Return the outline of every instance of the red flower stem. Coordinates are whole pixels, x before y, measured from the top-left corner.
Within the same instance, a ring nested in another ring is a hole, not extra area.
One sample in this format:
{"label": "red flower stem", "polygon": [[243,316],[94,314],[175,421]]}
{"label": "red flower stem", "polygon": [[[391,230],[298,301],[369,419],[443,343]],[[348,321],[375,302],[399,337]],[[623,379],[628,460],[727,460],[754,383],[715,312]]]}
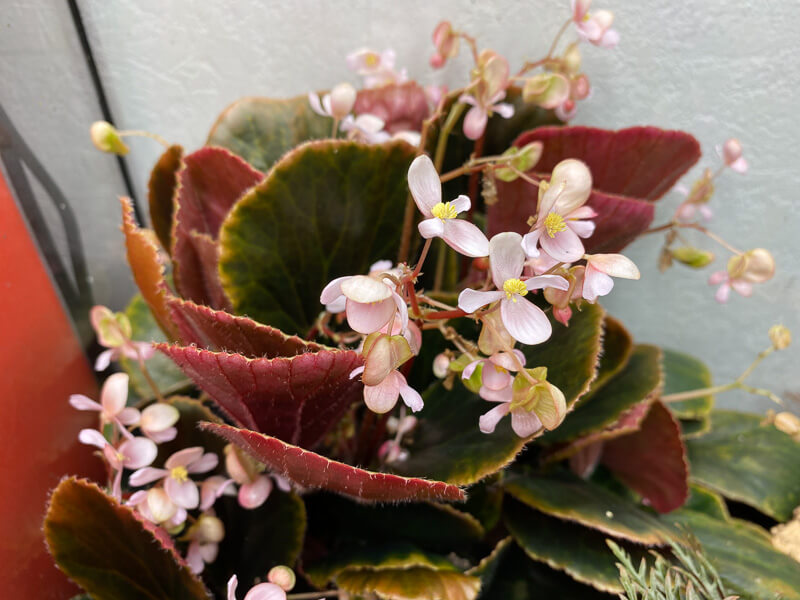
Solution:
{"label": "red flower stem", "polygon": [[457,310],[439,311],[426,313],[423,317],[427,320],[444,320],[463,317],[467,315],[467,313],[459,309],[455,309]]}

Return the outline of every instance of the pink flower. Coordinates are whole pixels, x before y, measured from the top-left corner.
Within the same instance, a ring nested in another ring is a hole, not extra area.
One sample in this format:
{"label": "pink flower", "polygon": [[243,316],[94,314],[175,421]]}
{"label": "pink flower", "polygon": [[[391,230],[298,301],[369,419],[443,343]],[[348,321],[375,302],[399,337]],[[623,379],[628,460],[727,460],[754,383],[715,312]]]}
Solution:
{"label": "pink flower", "polygon": [[456,219],[459,213],[470,210],[470,198],[463,194],[451,202],[442,203],[442,188],[439,176],[430,158],[424,154],[417,157],[412,163],[408,172],[408,182],[411,193],[421,213],[426,217],[418,226],[419,231],[423,238],[428,239],[439,236],[451,247],[461,254],[471,257],[483,257],[488,255],[489,245],[485,236],[478,227],[468,221]]}
{"label": "pink flower", "polygon": [[433,34],[433,42],[436,48],[436,52],[430,57],[430,66],[436,69],[443,67],[448,60],[458,55],[459,47],[459,36],[448,21],[442,21],[435,28]]}
{"label": "pink flower", "polygon": [[692,186],[691,191],[682,185],[676,186],[675,190],[687,198],[677,209],[674,218],[685,223],[694,220],[697,211],[707,220],[712,219],[713,213],[708,204],[714,193],[714,185],[713,183],[714,175],[710,169],[705,169],[703,174]]}
{"label": "pink flower", "polygon": [[90,321],[95,331],[99,345],[109,349],[98,355],[95,364],[95,371],[103,371],[108,367],[111,361],[123,356],[132,360],[146,360],[152,357],[155,351],[150,342],[135,342],[131,340],[132,330],[128,317],[123,313],[113,313],[108,307],[97,305],[90,310]]}
{"label": "pink flower", "polygon": [[549,339],[552,330],[549,320],[541,309],[523,298],[531,290],[553,287],[568,290],[568,283],[563,277],[551,275],[532,277],[523,282],[520,278],[526,258],[521,243],[522,239],[520,235],[514,232],[506,232],[494,236],[490,242],[489,255],[491,272],[496,291],[481,291],[470,289],[463,290],[459,296],[458,305],[461,310],[471,313],[488,304],[500,301],[500,313],[503,324],[510,335],[519,342],[526,344],[537,344]]}
{"label": "pink flower", "polygon": [[186,520],[188,514],[186,510],[174,504],[162,487],[155,487],[148,490],[141,490],[133,493],[125,505],[134,506],[144,518],[153,523],[163,526],[169,530],[180,527]]}
{"label": "pink flower", "polygon": [[408,323],[408,311],[406,303],[395,290],[395,284],[390,279],[368,276],[356,275],[335,278],[323,290],[320,297],[321,304],[338,308],[344,300],[348,323],[353,330],[365,334],[370,334],[380,330],[399,314],[401,326],[405,328]]}
{"label": "pink flower", "polygon": [[204,473],[214,469],[218,463],[218,457],[212,453],[204,453],[203,447],[191,447],[179,451],[171,455],[166,461],[163,469],[148,467],[141,468],[132,473],[128,482],[133,486],[142,486],[163,479],[164,489],[171,501],[179,507],[189,510],[198,508],[200,500],[200,496],[197,483],[190,478],[190,474]]}
{"label": "pink flower", "polygon": [[186,555],[186,561],[191,571],[196,574],[201,573],[204,569],[205,564],[214,562],[218,554],[218,544],[224,539],[225,531],[222,521],[212,514],[202,514],[188,530],[186,536],[190,541]]}
{"label": "pink flower", "polygon": [[235,482],[240,485],[238,496],[238,502],[244,509],[256,509],[266,501],[273,489],[273,483],[269,476],[259,471],[255,462],[244,456],[234,446],[229,444],[225,448],[225,462],[228,473]]}
{"label": "pink flower", "polygon": [[117,448],[108,442],[99,431],[92,429],[84,429],[79,432],[79,442],[95,446],[101,449],[108,463],[115,472],[115,476],[112,487],[112,494],[116,499],[121,499],[121,480],[123,468],[132,469],[139,469],[151,464],[156,457],[158,452],[155,443],[144,437],[132,437],[126,440]]}
{"label": "pink flower", "polygon": [[233,479],[227,479],[219,475],[214,475],[203,481],[200,487],[200,499],[199,510],[206,511],[211,508],[218,498],[224,495],[236,495],[236,493]]}
{"label": "pink flower", "polygon": [[126,373],[115,373],[107,378],[103,385],[101,392],[101,402],[99,403],[83,395],[75,394],[70,396],[69,402],[72,407],[79,410],[99,411],[102,423],[113,423],[123,435],[129,438],[133,437],[125,427],[137,424],[140,420],[140,413],[135,407],[126,407],[128,391],[129,377]]}
{"label": "pink flower", "polygon": [[[508,352],[497,352],[488,358],[482,359],[469,363],[462,372],[462,379],[469,379],[479,365],[483,365],[481,373],[481,386],[478,393],[480,397],[488,401],[509,402],[512,396],[511,386],[515,378],[509,373],[518,371],[517,364]],[[514,352],[520,364],[524,366],[526,359],[522,352],[515,348]]]}
{"label": "pink flower", "polygon": [[391,139],[391,135],[384,130],[384,123],[383,119],[371,114],[364,113],[357,116],[347,115],[342,122],[340,126],[341,130],[347,133],[348,139],[371,144],[383,143]]}
{"label": "pink flower", "polygon": [[404,83],[408,78],[405,69],[399,71],[395,70],[396,55],[394,49],[387,49],[380,53],[366,48],[361,48],[347,55],[346,60],[348,67],[364,78],[364,88],[374,88],[386,85]]}
{"label": "pink flower", "polygon": [[350,114],[355,104],[357,93],[354,87],[348,83],[341,83],[334,87],[330,93],[324,95],[321,101],[317,93],[309,92],[309,102],[313,111],[322,116],[333,118],[340,121]]}
{"label": "pink flower", "polygon": [[[364,402],[370,410],[378,414],[384,414],[393,409],[401,396],[404,403],[414,412],[420,411],[424,405],[423,399],[418,392],[409,386],[404,376],[398,370],[392,370],[379,384],[372,386],[364,385]],[[353,370],[350,375],[351,379],[363,373],[365,368],[361,366]]]}
{"label": "pink flower", "polygon": [[177,430],[174,426],[180,418],[179,412],[173,405],[161,402],[157,402],[150,405],[143,410],[138,424],[142,432],[146,436],[157,443],[161,443],[173,440],[177,434]]}
{"label": "pink flower", "polygon": [[559,262],[571,263],[581,258],[585,250],[580,238],[588,238],[593,234],[595,227],[594,222],[584,220],[597,216],[596,212],[590,207],[584,205],[590,196],[592,188],[592,180],[590,171],[584,163],[575,159],[567,159],[557,164],[553,170],[549,183],[544,181],[540,182],[537,219],[532,230],[523,237],[523,248],[527,256],[534,258],[539,256],[539,247],[552,258]]}
{"label": "pink flower", "polygon": [[[260,583],[249,590],[243,600],[286,600],[286,593],[280,586],[273,583]],[[235,574],[228,582],[227,591],[227,600],[236,600],[235,592],[238,586],[238,579]]]}
{"label": "pink flower", "polygon": [[748,164],[742,153],[742,147],[739,141],[735,138],[731,138],[724,143],[719,151],[726,165],[733,170],[742,174],[746,173],[748,169]]}
{"label": "pink flower", "polygon": [[613,277],[638,280],[640,276],[639,270],[631,260],[620,254],[596,254],[585,256],[587,262],[584,277],[582,294],[583,298],[591,302],[595,302],[598,296],[603,296],[608,294],[614,286]]}
{"label": "pink flower", "polygon": [[480,57],[478,69],[479,73],[477,81],[471,85],[472,93],[461,94],[458,101],[472,106],[464,118],[463,129],[465,136],[472,140],[477,140],[483,135],[490,116],[495,112],[504,118],[511,118],[514,114],[514,107],[510,104],[500,102],[506,97],[506,89],[509,83],[509,67],[508,62],[504,57],[489,50],[485,50]]}
{"label": "pink flower", "polygon": [[741,255],[737,255],[730,258],[727,265],[727,270],[714,272],[709,278],[709,285],[720,285],[714,297],[720,303],[724,303],[728,300],[731,288],[744,297],[749,297],[752,293],[752,284],[765,282],[773,277],[775,270],[774,259],[769,251],[758,247]]}
{"label": "pink flower", "polygon": [[620,38],[619,33],[611,28],[613,21],[613,13],[606,10],[601,10],[591,14],[588,11],[592,0],[571,0],[573,15],[573,20],[576,24],[576,28],[580,36],[595,45],[607,48],[614,48],[618,43]]}

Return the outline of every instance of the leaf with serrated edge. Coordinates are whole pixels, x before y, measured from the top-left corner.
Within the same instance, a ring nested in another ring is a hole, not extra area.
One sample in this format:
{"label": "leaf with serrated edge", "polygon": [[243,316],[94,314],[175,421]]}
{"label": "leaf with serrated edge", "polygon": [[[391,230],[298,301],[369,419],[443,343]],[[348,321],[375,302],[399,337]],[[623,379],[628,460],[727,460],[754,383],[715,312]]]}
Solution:
{"label": "leaf with serrated edge", "polygon": [[262,357],[266,358],[285,357],[323,350],[324,346],[304,340],[296,336],[290,336],[272,327],[261,324],[246,317],[236,316],[221,310],[217,310],[175,297],[170,297],[168,303],[172,318],[178,328],[182,343],[186,345],[194,344],[202,348],[241,354],[250,358]]}
{"label": "leaf with serrated edge", "polygon": [[208,595],[202,583],[190,571],[175,549],[171,539],[162,529],[141,521],[132,510],[106,494],[94,483],[73,478],[66,478],[61,481],[52,494],[44,525],[44,530],[48,548],[58,565],[66,574],[94,597],[121,600],[206,600]]}
{"label": "leaf with serrated edge", "polygon": [[162,246],[167,252],[171,252],[172,245],[171,240],[172,220],[174,212],[174,195],[177,182],[177,172],[180,168],[183,155],[183,148],[178,145],[172,145],[161,155],[152,170],[148,183],[148,196],[151,224]]}
{"label": "leaf with serrated edge", "polygon": [[592,483],[585,481],[570,473],[562,471],[548,475],[532,476],[515,476],[506,482],[506,489],[514,498],[535,509],[558,518],[573,521],[616,537],[647,545],[665,544],[670,536],[668,529],[657,518],[630,501]]}
{"label": "leaf with serrated edge", "polygon": [[627,364],[633,349],[633,341],[631,335],[621,322],[606,314],[603,330],[602,350],[599,361],[597,375],[591,385],[590,389],[581,399],[585,401],[624,368]]}
{"label": "leaf with serrated edge", "polygon": [[307,449],[313,448],[340,419],[352,405],[360,401],[363,395],[363,383],[350,377],[350,373],[364,362],[362,357],[354,351],[328,350],[288,357],[250,359],[242,355],[208,351],[192,346],[185,347],[160,344],[156,347],[169,357],[218,405],[240,425],[278,438]]}
{"label": "leaf with serrated edge", "polygon": [[657,397],[661,389],[662,375],[660,363],[662,353],[658,347],[647,345],[636,345],[627,365],[586,402],[579,405],[565,420],[559,428],[546,434],[542,439],[547,443],[559,442],[572,440],[611,426],[624,414],[634,406],[642,402],[649,402]]}
{"label": "leaf with serrated edge", "polygon": [[320,292],[334,278],[366,273],[375,261],[392,257],[397,253],[408,192],[407,171],[416,151],[404,141],[370,145],[344,141],[326,140],[305,143],[282,158],[263,181],[244,196],[229,214],[220,232],[220,273],[223,286],[237,314],[244,314],[289,333],[305,335],[323,309],[320,300]]}
{"label": "leaf with serrated edge", "polygon": [[[664,348],[663,353],[664,383],[663,396],[671,394],[711,387],[712,383],[711,373],[706,365],[699,360],[689,355],[670,350]],[[711,394],[692,399],[668,403],[668,407],[678,418],[691,420],[700,419],[709,413],[713,409],[714,398]]]}
{"label": "leaf with serrated edge", "polygon": [[321,488],[364,501],[382,502],[389,501],[463,501],[466,495],[459,487],[440,481],[402,477],[386,473],[372,472],[335,461],[266,435],[225,425],[205,423],[201,427],[214,432],[238,446],[272,470],[304,487]]}
{"label": "leaf with serrated edge", "polygon": [[725,497],[747,504],[780,521],[789,520],[794,508],[800,504],[800,478],[797,473],[800,462],[800,444],[770,424],[762,424],[762,419],[757,415],[728,411],[711,411],[711,430],[706,434],[686,441],[692,481],[700,484],[720,493]]}

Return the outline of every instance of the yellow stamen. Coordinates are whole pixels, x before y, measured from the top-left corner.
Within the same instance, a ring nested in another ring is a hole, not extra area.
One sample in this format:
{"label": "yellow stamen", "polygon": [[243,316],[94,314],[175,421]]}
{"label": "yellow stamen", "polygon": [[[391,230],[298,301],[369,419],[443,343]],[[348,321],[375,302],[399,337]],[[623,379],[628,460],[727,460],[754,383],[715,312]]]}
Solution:
{"label": "yellow stamen", "polygon": [[171,469],[170,474],[170,478],[177,480],[180,484],[188,480],[188,473],[187,469],[183,466],[178,466]]}
{"label": "yellow stamen", "polygon": [[528,292],[524,282],[519,279],[513,278],[505,281],[503,285],[503,291],[505,291],[507,298],[515,302],[517,301],[515,295],[525,296]]}
{"label": "yellow stamen", "polygon": [[370,53],[365,56],[365,64],[369,67],[374,67],[379,64],[380,58],[378,54],[374,53]]}
{"label": "yellow stamen", "polygon": [[555,212],[551,212],[546,216],[544,223],[548,236],[554,238],[557,233],[566,230],[567,226],[563,217]]}
{"label": "yellow stamen", "polygon": [[434,206],[431,210],[434,217],[444,220],[456,218],[458,213],[456,209],[451,202],[444,203],[440,202]]}

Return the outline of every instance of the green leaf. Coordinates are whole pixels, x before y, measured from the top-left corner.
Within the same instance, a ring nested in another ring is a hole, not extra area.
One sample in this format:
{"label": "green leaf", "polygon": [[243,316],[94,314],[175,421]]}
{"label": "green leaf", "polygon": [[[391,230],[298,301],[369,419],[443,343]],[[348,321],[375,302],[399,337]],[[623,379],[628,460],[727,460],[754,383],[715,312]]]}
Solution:
{"label": "green leaf", "polygon": [[373,547],[345,552],[337,552],[334,558],[306,569],[307,574],[313,583],[321,587],[329,580],[334,580],[339,588],[351,594],[360,595],[374,593],[389,600],[473,600],[477,595],[480,585],[480,578],[459,572],[448,560],[436,555],[422,552],[412,546],[404,544],[396,544],[391,546]]}
{"label": "green leaf", "polygon": [[[504,516],[507,527],[516,541],[530,558],[543,562],[555,569],[562,570],[579,582],[590,585],[601,591],[612,593],[622,592],[614,557],[609,551],[605,542],[606,536],[601,532],[587,528],[575,523],[548,516],[538,511],[533,510],[518,502],[509,502],[505,508]],[[636,562],[646,555],[645,547],[629,544],[624,544],[628,552],[634,554]]]}
{"label": "green leaf", "polygon": [[366,273],[374,261],[396,256],[408,191],[406,179],[409,165],[414,156],[414,149],[404,142],[371,145],[331,140],[307,143],[284,157],[261,183],[245,195],[232,209],[220,231],[220,269],[223,288],[231,299],[236,312],[289,333],[305,334],[323,309],[318,299],[324,286],[336,277]]}
{"label": "green leaf", "polygon": [[568,441],[610,426],[635,405],[655,398],[660,390],[662,376],[660,364],[661,352],[658,347],[647,345],[636,345],[625,368],[615,376],[593,396],[567,416],[563,424],[557,429],[544,435],[543,442],[550,443]]}
{"label": "green leaf", "polygon": [[206,600],[208,595],[203,585],[190,571],[175,549],[170,538],[162,530],[139,520],[132,509],[122,505],[106,494],[94,483],[73,478],[64,478],[52,494],[44,525],[44,530],[49,550],[61,570],[82,587],[93,597],[101,599],[130,600]]}
{"label": "green leaf", "polygon": [[183,155],[183,148],[178,145],[172,145],[161,155],[152,170],[148,183],[148,198],[151,224],[162,246],[167,252],[171,252],[171,239],[172,219],[174,212],[174,197],[177,180],[177,173],[180,168]]}
{"label": "green leaf", "polygon": [[506,482],[506,492],[530,507],[558,518],[573,521],[612,536],[643,544],[654,545],[665,544],[671,535],[667,528],[657,518],[634,503],[592,483],[583,480],[569,472],[562,471],[547,475],[514,476]]}
{"label": "green leaf", "polygon": [[265,172],[286,153],[301,143],[309,140],[331,137],[332,120],[318,115],[311,110],[307,96],[298,96],[290,99],[244,98],[233,103],[220,115],[210,131],[207,144],[224,147],[248,161],[256,169]]}
{"label": "green leaf", "polygon": [[748,522],[737,519],[723,521],[705,514],[683,509],[664,517],[670,522],[687,528],[700,541],[706,554],[725,584],[726,590],[737,593],[749,600],[772,600],[779,598],[786,600],[800,600],[800,564],[775,549],[765,531]]}
{"label": "green leaf", "polygon": [[800,478],[797,473],[800,462],[800,444],[770,424],[762,424],[762,419],[757,415],[727,411],[712,411],[711,416],[712,430],[701,436],[686,441],[692,480],[713,490],[728,498],[745,503],[780,521],[789,520],[794,508],[800,504]]}
{"label": "green leaf", "polygon": [[602,351],[599,362],[596,377],[592,383],[589,391],[582,397],[582,401],[586,401],[592,395],[606,384],[609,380],[623,369],[628,362],[633,349],[633,341],[631,335],[620,321],[610,316],[606,315],[604,322],[604,333],[602,343]]}
{"label": "green leaf", "polygon": [[684,509],[696,512],[700,512],[721,520],[727,520],[730,516],[724,500],[720,495],[699,485],[691,484],[689,497],[684,505]]}
{"label": "green leaf", "polygon": [[[706,365],[692,356],[670,350],[663,349],[664,384],[663,394],[667,395],[687,391],[706,388],[712,385],[711,373]],[[711,394],[700,397],[682,401],[668,403],[669,407],[678,418],[685,419],[700,419],[711,411],[715,400]]]}
{"label": "green leaf", "polygon": [[[140,294],[136,294],[124,311],[131,323],[133,341],[167,342],[167,339],[154,318],[150,309]],[[168,395],[185,389],[190,385],[190,381],[176,365],[167,357],[157,351],[145,364],[149,373],[162,395]],[[146,380],[137,362],[121,356],[119,363],[130,377],[130,382],[138,396],[143,399],[149,400],[155,397],[152,389]]]}
{"label": "green leaf", "polygon": [[709,414],[700,419],[680,420],[681,432],[683,439],[689,439],[700,437],[711,430],[711,419]]}

